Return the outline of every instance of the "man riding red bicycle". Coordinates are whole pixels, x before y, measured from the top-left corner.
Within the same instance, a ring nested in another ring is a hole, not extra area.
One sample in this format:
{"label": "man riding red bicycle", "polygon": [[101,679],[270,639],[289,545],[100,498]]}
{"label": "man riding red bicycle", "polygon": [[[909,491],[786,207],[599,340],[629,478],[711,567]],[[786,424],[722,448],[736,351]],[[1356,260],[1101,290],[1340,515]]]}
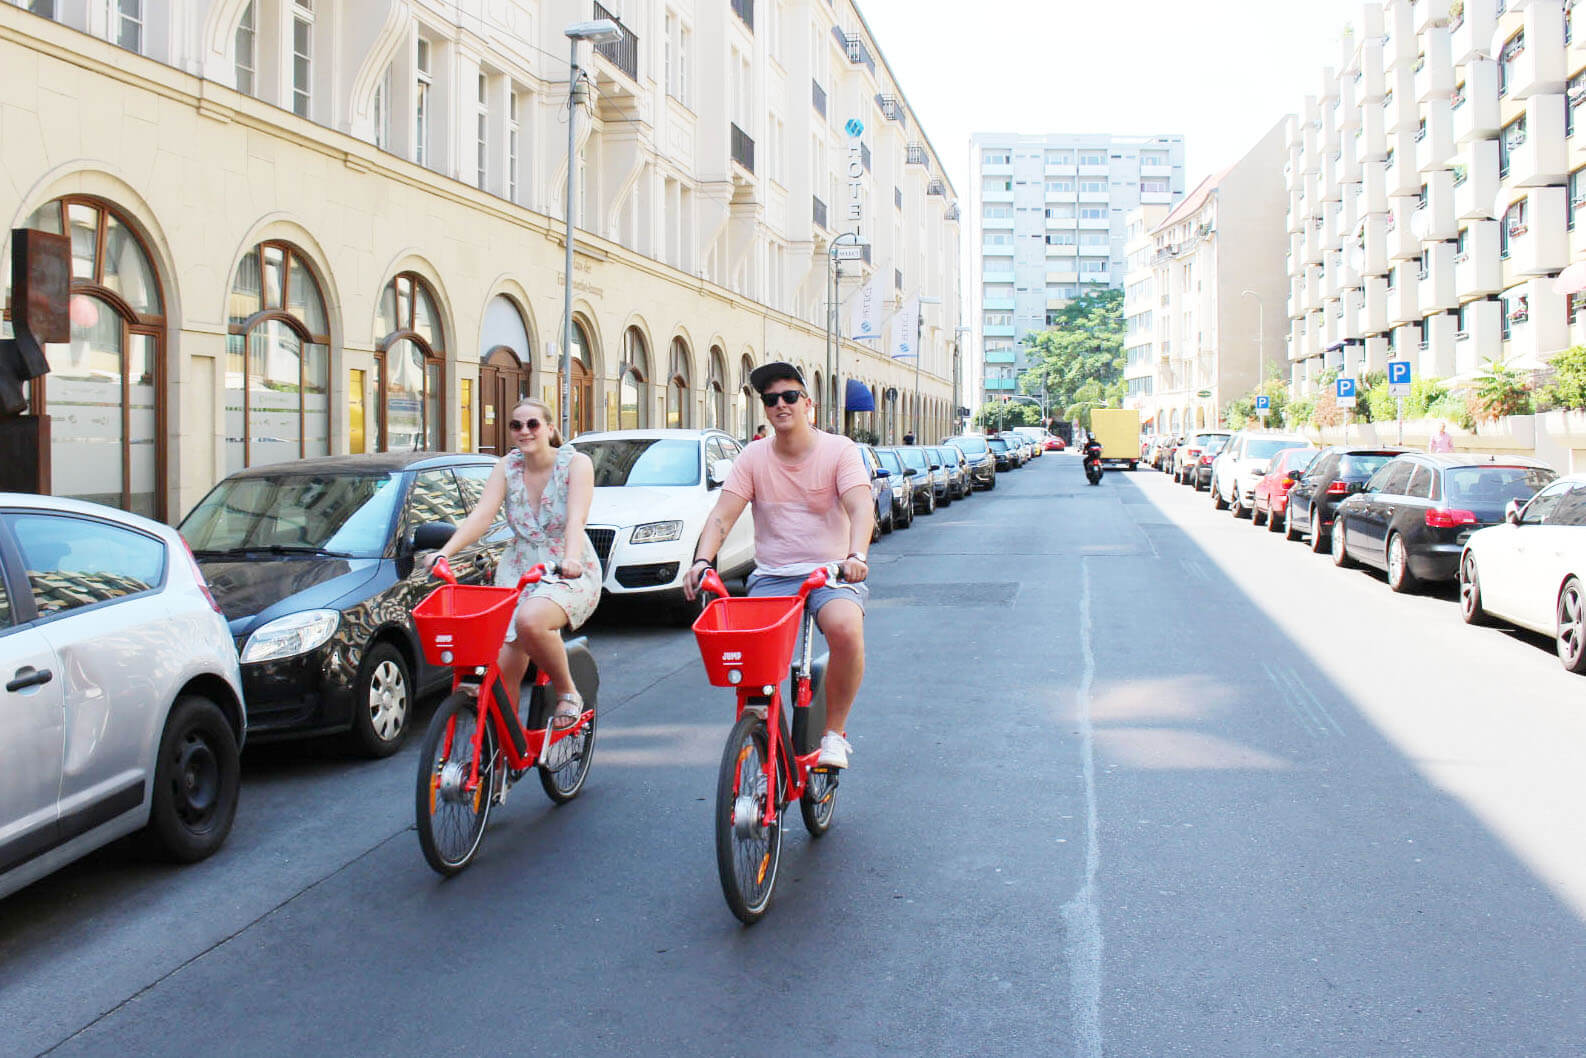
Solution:
{"label": "man riding red bicycle", "polygon": [[747,581],[750,596],[792,596],[811,572],[834,562],[840,566],[843,581],[811,591],[807,604],[828,644],[830,657],[826,673],[826,726],[816,767],[846,768],[852,748],[845,736],[846,721],[864,674],[863,619],[868,569],[866,550],[872,535],[874,511],[868,475],[856,445],[846,437],[817,430],[813,424],[813,403],[801,372],[791,364],[773,361],[753,370],[749,382],[759,392],[774,434],[769,444],[748,446],[735,462],[699,542],[695,562],[685,578],[685,593],[693,599],[721,544],[747,504],[754,503],[756,568]]}

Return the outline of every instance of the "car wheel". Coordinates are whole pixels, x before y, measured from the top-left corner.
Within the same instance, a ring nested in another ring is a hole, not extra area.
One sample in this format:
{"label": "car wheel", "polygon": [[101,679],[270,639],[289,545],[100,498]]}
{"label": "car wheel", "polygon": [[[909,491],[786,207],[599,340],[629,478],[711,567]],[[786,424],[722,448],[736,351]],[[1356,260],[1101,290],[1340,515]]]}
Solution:
{"label": "car wheel", "polygon": [[895,514],[889,499],[882,526],[882,530],[883,534],[890,534],[895,531],[896,527],[895,520]]}
{"label": "car wheel", "polygon": [[1267,519],[1267,527],[1269,532],[1276,533],[1284,531],[1286,519],[1280,519],[1278,515],[1274,512],[1269,511]]}
{"label": "car wheel", "polygon": [[354,689],[352,725],[349,735],[353,747],[362,754],[374,758],[390,756],[399,748],[406,733],[413,700],[413,687],[409,667],[401,652],[389,643],[377,643],[365,654]]}
{"label": "car wheel", "polygon": [[933,515],[936,509],[936,502],[934,488],[928,490],[925,508],[923,513],[927,515]]}
{"label": "car wheel", "polygon": [[177,700],[166,720],[156,760],[150,818],[145,832],[147,841],[159,854],[176,862],[189,863],[204,859],[220,848],[233,825],[240,787],[240,760],[235,734],[220,707],[207,697],[186,694]]}
{"label": "car wheel", "polygon": [[1461,615],[1465,623],[1478,626],[1492,624],[1491,619],[1483,607],[1476,562],[1473,556],[1467,553],[1462,558],[1459,569],[1459,587]]}
{"label": "car wheel", "polygon": [[1241,494],[1236,484],[1230,506],[1234,519],[1241,519],[1250,514],[1250,510],[1243,505]]}
{"label": "car wheel", "polygon": [[1227,509],[1229,505],[1224,499],[1214,478],[1210,485],[1210,491],[1212,495],[1212,501],[1214,510],[1221,511]]}
{"label": "car wheel", "polygon": [[1571,576],[1566,582],[1560,593],[1557,605],[1557,622],[1556,649],[1561,662],[1568,672],[1586,675],[1586,595],[1579,580]]}
{"label": "car wheel", "polygon": [[1320,515],[1318,511],[1313,507],[1311,514],[1309,531],[1310,539],[1310,546],[1313,553],[1321,554],[1327,551],[1330,540],[1323,532]]}
{"label": "car wheel", "polygon": [[1331,555],[1334,566],[1341,568],[1352,568],[1355,564],[1348,554],[1347,549],[1347,541],[1344,522],[1340,519],[1335,521],[1334,529],[1331,535]]}
{"label": "car wheel", "polygon": [[1407,550],[1401,536],[1395,532],[1388,540],[1387,553],[1388,580],[1390,588],[1397,593],[1410,593],[1416,591],[1420,585],[1419,579],[1409,570]]}
{"label": "car wheel", "polygon": [[879,541],[882,535],[882,523],[878,513],[873,516],[871,543],[875,543]]}
{"label": "car wheel", "polygon": [[1257,504],[1253,502],[1250,512],[1251,521],[1253,525],[1258,526],[1267,525],[1271,520],[1268,512],[1261,510]]}

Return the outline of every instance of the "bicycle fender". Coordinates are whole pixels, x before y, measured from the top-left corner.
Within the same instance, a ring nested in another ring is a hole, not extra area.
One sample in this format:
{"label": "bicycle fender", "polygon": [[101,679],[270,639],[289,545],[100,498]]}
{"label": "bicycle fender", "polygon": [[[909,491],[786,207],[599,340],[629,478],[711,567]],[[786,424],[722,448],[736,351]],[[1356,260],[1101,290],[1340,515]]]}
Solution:
{"label": "bicycle fender", "polygon": [[565,646],[570,672],[577,688],[587,708],[596,708],[599,689],[599,676],[598,667],[589,649],[587,637],[580,636],[566,641]]}
{"label": "bicycle fender", "polygon": [[[829,652],[824,652],[813,659],[811,667],[811,680],[812,696],[810,705],[806,708],[792,707],[792,739],[796,752],[801,755],[817,750],[825,730],[826,710],[826,695],[824,679],[829,660]],[[793,696],[790,700],[796,703],[796,682],[790,692]]]}

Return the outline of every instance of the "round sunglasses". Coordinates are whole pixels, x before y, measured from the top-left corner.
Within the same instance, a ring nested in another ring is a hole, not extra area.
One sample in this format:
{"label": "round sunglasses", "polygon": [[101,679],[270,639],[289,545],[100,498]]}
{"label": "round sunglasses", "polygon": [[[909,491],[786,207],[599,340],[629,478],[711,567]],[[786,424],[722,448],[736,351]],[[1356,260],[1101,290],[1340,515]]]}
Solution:
{"label": "round sunglasses", "polygon": [[530,418],[525,421],[521,421],[513,419],[508,422],[509,429],[512,431],[536,431],[544,424],[537,418]]}

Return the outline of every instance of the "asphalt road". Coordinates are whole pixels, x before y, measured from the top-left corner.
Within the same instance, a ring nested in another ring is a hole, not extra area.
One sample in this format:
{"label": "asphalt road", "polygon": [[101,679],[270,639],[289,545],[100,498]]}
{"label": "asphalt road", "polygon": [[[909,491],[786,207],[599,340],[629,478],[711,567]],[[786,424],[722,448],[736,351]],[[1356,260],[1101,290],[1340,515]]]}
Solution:
{"label": "asphalt road", "polygon": [[745,930],[724,907],[714,870],[710,802],[732,697],[706,684],[688,632],[599,615],[590,630],[602,674],[602,728],[590,783],[577,802],[554,809],[531,780],[515,789],[468,872],[443,882],[424,866],[411,825],[414,750],[382,763],[352,763],[321,747],[274,747],[248,756],[242,807],[230,843],[212,861],[182,870],[143,861],[125,844],[108,849],[0,903],[0,1053],[129,1056],[536,1054],[847,1055],[1586,1055],[1586,682],[1564,673],[1541,640],[1463,625],[1450,595],[1409,597],[1226,515],[1160,475],[1113,473],[1089,489],[1074,458],[1044,458],[874,548],[867,679],[849,731],[856,749],[831,834],[812,843],[792,813],[777,896],[765,921]]}

